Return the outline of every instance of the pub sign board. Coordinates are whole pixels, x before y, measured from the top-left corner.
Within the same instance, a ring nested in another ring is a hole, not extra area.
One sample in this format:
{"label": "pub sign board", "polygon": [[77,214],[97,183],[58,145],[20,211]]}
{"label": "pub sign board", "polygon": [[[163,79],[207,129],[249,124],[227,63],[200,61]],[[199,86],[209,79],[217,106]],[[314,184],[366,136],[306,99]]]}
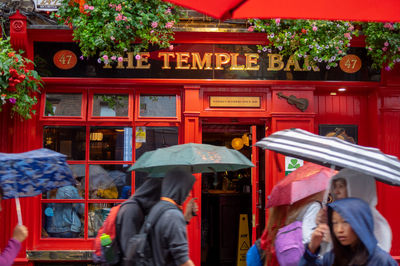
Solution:
{"label": "pub sign board", "polygon": [[148,52],[141,52],[139,61],[133,52],[127,52],[124,56],[122,62],[115,62],[110,64],[98,63],[98,58],[82,58],[78,45],[73,43],[34,42],[34,48],[36,69],[42,77],[84,77],[119,78],[192,79],[220,79],[247,80],[298,80],[321,81],[327,80],[338,81],[380,81],[380,72],[372,70],[370,60],[366,55],[365,48],[351,48],[347,57],[343,58],[338,66],[327,70],[324,64],[312,68],[308,62],[294,60],[294,56],[284,58],[276,52],[267,53],[263,52],[259,53],[255,45],[215,44],[174,44],[174,50],[151,47]]}

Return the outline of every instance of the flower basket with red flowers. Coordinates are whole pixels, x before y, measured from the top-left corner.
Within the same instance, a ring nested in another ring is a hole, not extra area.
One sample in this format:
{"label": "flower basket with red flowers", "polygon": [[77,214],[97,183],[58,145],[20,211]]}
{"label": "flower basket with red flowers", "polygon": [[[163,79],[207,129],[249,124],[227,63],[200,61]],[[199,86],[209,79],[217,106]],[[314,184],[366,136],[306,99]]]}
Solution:
{"label": "flower basket with red flowers", "polygon": [[36,71],[29,68],[29,65],[33,65],[33,62],[15,51],[12,47],[9,38],[0,40],[0,99],[0,111],[2,111],[4,105],[7,104],[11,105],[11,113],[12,117],[16,112],[22,119],[30,119],[35,112],[32,108],[37,102],[37,99],[34,94],[35,92],[39,92],[39,88],[43,85],[40,77]]}

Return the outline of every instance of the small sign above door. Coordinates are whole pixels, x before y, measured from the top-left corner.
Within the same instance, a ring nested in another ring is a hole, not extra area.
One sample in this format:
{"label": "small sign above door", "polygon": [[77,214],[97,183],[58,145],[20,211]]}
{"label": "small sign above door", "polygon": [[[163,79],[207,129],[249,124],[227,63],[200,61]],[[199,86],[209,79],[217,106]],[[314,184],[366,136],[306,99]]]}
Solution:
{"label": "small sign above door", "polygon": [[246,107],[259,108],[260,106],[260,97],[256,96],[210,96],[210,107]]}

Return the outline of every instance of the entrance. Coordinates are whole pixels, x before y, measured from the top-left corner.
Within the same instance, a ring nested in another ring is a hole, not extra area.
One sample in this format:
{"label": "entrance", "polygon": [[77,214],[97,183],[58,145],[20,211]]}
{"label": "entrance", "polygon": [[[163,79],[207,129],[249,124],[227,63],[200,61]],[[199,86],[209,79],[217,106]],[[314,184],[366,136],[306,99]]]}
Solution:
{"label": "entrance", "polygon": [[261,139],[265,134],[265,126],[221,124],[202,124],[202,143],[237,149],[258,167],[249,168],[236,171],[219,172],[214,174],[207,173],[202,175],[202,220],[201,259],[202,265],[237,265],[240,214],[247,215],[249,237],[245,244],[242,238],[239,250],[241,254],[246,253],[245,249],[250,247],[253,239],[259,238],[265,224],[264,217],[264,194],[265,166],[264,152],[252,145],[257,139]]}

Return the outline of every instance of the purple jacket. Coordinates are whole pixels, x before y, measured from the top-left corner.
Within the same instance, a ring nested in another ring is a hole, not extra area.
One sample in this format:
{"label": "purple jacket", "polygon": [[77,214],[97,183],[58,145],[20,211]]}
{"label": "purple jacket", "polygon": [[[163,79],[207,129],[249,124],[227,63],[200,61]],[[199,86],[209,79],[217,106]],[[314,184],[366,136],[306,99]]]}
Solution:
{"label": "purple jacket", "polygon": [[11,266],[13,263],[21,247],[21,243],[18,241],[12,238],[8,241],[8,244],[0,255],[0,265],[5,266]]}

